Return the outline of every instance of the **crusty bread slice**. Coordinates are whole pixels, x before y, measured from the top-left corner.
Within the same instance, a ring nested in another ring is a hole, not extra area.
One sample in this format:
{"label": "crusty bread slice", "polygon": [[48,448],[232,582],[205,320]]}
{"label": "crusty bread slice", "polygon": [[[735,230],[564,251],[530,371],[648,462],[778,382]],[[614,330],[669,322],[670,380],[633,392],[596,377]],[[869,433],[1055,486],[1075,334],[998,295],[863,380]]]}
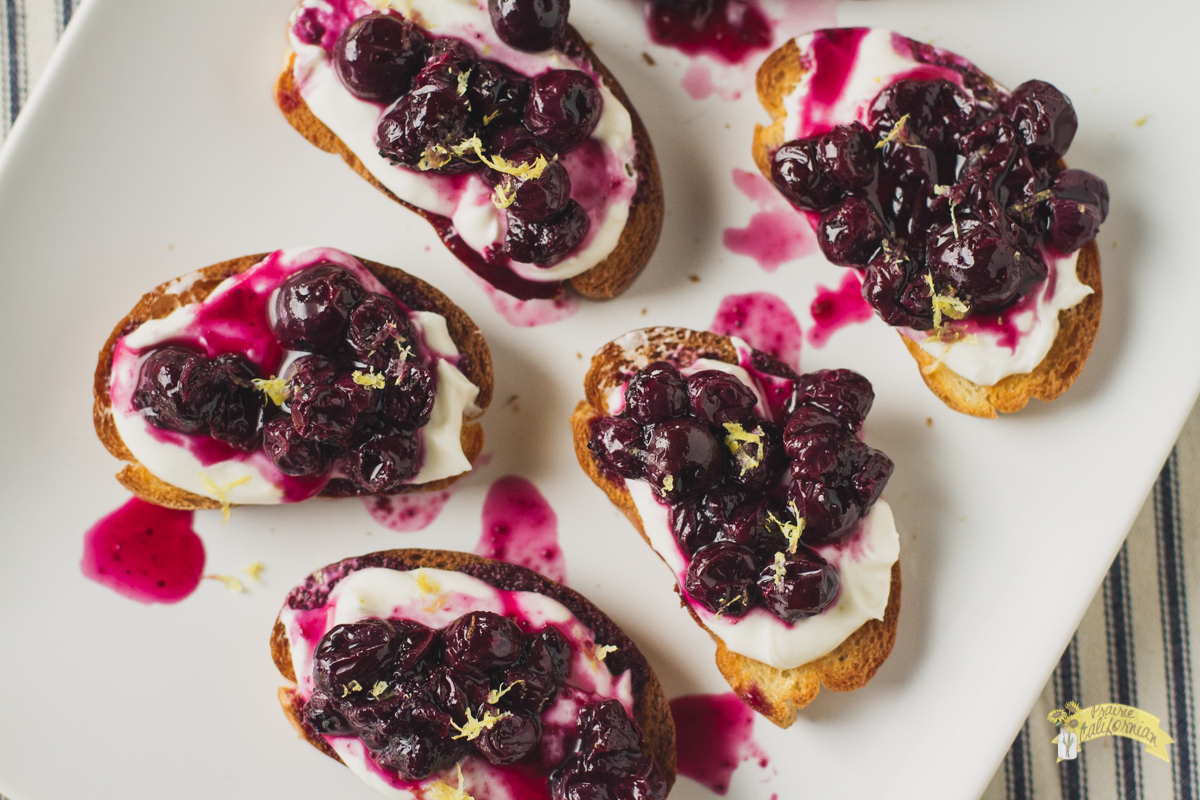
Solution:
{"label": "crusty bread slice", "polygon": [[[646,128],[622,87],[573,27],[568,26],[566,38],[560,49],[573,60],[585,62],[600,76],[604,84],[628,111],[631,117],[637,149],[634,166],[638,180],[628,219],[615,248],[603,261],[568,281],[574,290],[586,298],[597,300],[611,299],[625,291],[645,267],[654,251],[661,231],[664,212],[662,183],[653,147]],[[290,53],[275,88],[277,104],[290,124],[311,143],[323,150],[339,155],[354,171],[394,201],[423,216],[426,212],[398,198],[375,179],[354,154],[313,112],[301,96],[293,80],[294,53]]]}
{"label": "crusty bread slice", "polygon": [[[660,768],[670,787],[676,778],[676,749],[674,724],[667,698],[651,666],[637,647],[608,616],[577,592],[524,567],[487,559],[469,553],[424,549],[395,549],[346,560],[317,571],[289,595],[288,602],[293,607],[318,607],[339,580],[359,569],[381,567],[405,571],[422,567],[456,571],[472,576],[500,589],[533,592],[552,598],[563,605],[594,633],[597,642],[618,648],[607,655],[605,663],[615,674],[631,671],[635,717],[644,735],[648,752]],[[282,687],[277,694],[283,710],[302,738],[335,760],[342,761],[325,740],[300,714],[302,704],[293,687]],[[293,683],[297,682],[286,630],[278,616],[270,638],[271,656],[281,675]]]}
{"label": "crusty bread slice", "polygon": [[[146,321],[165,317],[177,308],[203,301],[224,279],[243,272],[263,260],[269,254],[257,254],[222,262],[199,270],[200,278],[178,294],[168,293],[173,281],[162,284],[146,294],[115,328],[100,352],[94,379],[94,424],[98,437],[112,455],[128,463],[116,477],[123,485],[141,499],[166,507],[186,510],[222,508],[220,501],[184,490],[160,479],[139,462],[121,439],[114,422],[109,390],[115,343]],[[482,413],[490,403],[494,385],[490,352],[481,332],[467,314],[435,287],[403,271],[359,258],[361,264],[375,275],[393,295],[413,310],[431,311],[446,317],[449,333],[464,357],[460,366],[467,378],[480,389],[476,404]],[[461,439],[464,454],[473,464],[483,447],[483,430],[478,423],[469,423],[462,426]],[[398,493],[439,490],[459,480],[460,475],[424,484],[405,485]]]}
{"label": "crusty bread slice", "polygon": [[[992,386],[979,385],[954,372],[921,349],[916,342],[901,334],[905,346],[917,362],[926,385],[949,407],[959,412],[985,418],[996,418],[1000,412],[1009,413],[1021,410],[1032,397],[1049,402],[1065,392],[1079,375],[1095,341],[1101,316],[1102,296],[1099,250],[1093,240],[1080,251],[1076,269],[1079,280],[1095,291],[1073,308],[1059,312],[1059,332],[1048,354],[1031,373],[1007,376]],[[753,157],[762,174],[771,181],[771,156],[784,142],[785,111],[782,100],[796,88],[805,73],[795,39],[788,41],[768,56],[757,72],[756,84],[759,101],[773,118],[769,126],[756,125],[752,145]]]}
{"label": "crusty bread slice", "polygon": [[[850,691],[864,686],[888,656],[894,643],[900,606],[901,582],[899,561],[893,566],[889,597],[883,620],[869,620],[829,654],[792,669],[782,670],[729,650],[719,636],[709,630],[717,644],[716,663],[726,680],[744,702],[780,727],[789,727],[795,720],[796,712],[814,700],[822,684],[835,691]],[[641,518],[624,483],[614,482],[603,472],[588,447],[592,419],[607,414],[606,395],[626,380],[630,372],[664,358],[687,364],[701,357],[737,364],[737,353],[728,337],[680,328],[658,327],[644,330],[645,338],[631,353],[612,341],[595,353],[585,380],[585,400],[579,403],[571,419],[575,451],[580,465],[595,484],[605,491],[611,501],[624,513],[649,545],[650,541]],[[695,622],[708,630],[693,611]]]}

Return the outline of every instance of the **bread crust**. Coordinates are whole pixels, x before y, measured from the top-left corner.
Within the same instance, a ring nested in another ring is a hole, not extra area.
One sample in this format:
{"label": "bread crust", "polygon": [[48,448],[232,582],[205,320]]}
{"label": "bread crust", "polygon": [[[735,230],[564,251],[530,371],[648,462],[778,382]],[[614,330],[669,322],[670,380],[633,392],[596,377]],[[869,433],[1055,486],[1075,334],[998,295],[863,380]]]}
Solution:
{"label": "bread crust", "polygon": [[[656,157],[648,132],[623,88],[573,27],[568,26],[565,41],[560,49],[570,57],[587,63],[630,114],[637,151],[634,164],[638,182],[630,207],[629,217],[614,250],[603,260],[588,270],[567,280],[576,292],[591,300],[612,299],[626,290],[646,266],[657,245],[662,226],[664,211],[662,182]],[[294,52],[290,52],[275,87],[276,103],[290,124],[308,141],[322,150],[341,156],[350,168],[395,202],[428,219],[428,212],[398,198],[379,182],[353,153],[312,111],[300,94],[293,80]]]}
{"label": "bread crust", "polygon": [[[529,569],[463,552],[419,549],[398,549],[379,552],[335,564],[318,571],[289,595],[288,604],[329,590],[341,579],[359,569],[376,566],[408,571],[421,567],[462,572],[502,589],[537,592],[560,602],[594,632],[598,642],[617,646],[617,650],[609,654],[605,661],[617,672],[632,670],[634,703],[634,716],[642,730],[648,752],[661,769],[670,788],[676,779],[675,729],[667,697],[651,667],[641,652],[611,619],[582,595]],[[285,714],[304,740],[338,762],[342,761],[324,739],[299,715],[302,704],[292,686],[279,689],[279,700]],[[294,684],[296,679],[286,630],[278,616],[269,639],[272,660],[282,676]]]}
{"label": "bread crust", "polygon": [[[117,475],[118,481],[139,498],[165,507],[184,510],[222,508],[218,500],[193,493],[170,484],[151,473],[131,452],[121,438],[114,420],[109,389],[116,341],[149,320],[163,318],[178,308],[203,301],[224,280],[245,271],[271,254],[265,253],[225,261],[198,270],[199,278],[181,293],[168,293],[174,281],[163,283],[143,296],[135,306],[115,327],[100,352],[94,378],[93,420],[97,436],[113,456],[128,463]],[[494,382],[490,352],[481,332],[467,314],[435,287],[401,270],[363,259],[357,260],[380,280],[397,298],[414,310],[432,311],[445,317],[450,335],[464,357],[461,365],[468,379],[480,389],[476,404],[482,414],[490,403]],[[473,464],[483,448],[483,429],[478,423],[464,423],[461,434],[462,451]],[[462,477],[465,473],[428,483],[406,485],[394,494],[439,490],[447,487]],[[367,496],[364,491],[354,496]]]}
{"label": "bread crust", "polygon": [[[795,721],[797,711],[813,701],[822,685],[835,691],[850,691],[864,686],[887,658],[894,644],[900,608],[901,580],[899,561],[893,564],[888,602],[883,620],[868,620],[829,654],[795,668],[783,670],[729,650],[725,643],[685,604],[697,624],[706,629],[717,643],[716,665],[736,694],[749,706],[780,727],[787,728]],[[737,353],[728,337],[680,328],[658,327],[644,330],[645,340],[632,355],[612,341],[595,353],[585,380],[585,400],[579,403],[571,419],[576,458],[587,475],[628,518],[647,544],[651,545],[643,522],[626,487],[606,476],[588,446],[592,419],[607,414],[606,397],[609,391],[622,383],[629,371],[666,357],[688,362],[703,357],[737,364]]]}
{"label": "bread crust", "polygon": [[[1065,392],[1080,374],[1093,346],[1099,327],[1103,296],[1098,248],[1093,240],[1081,249],[1076,268],[1078,279],[1094,292],[1074,307],[1059,312],[1059,332],[1049,352],[1032,372],[1007,376],[991,386],[977,384],[956,373],[921,349],[918,343],[900,333],[906,348],[918,365],[922,378],[931,391],[949,407],[962,413],[985,418],[996,418],[1001,413],[1012,413],[1021,409],[1033,398],[1048,402]],[[759,100],[773,119],[769,126],[756,125],[752,145],[752,155],[763,176],[771,181],[771,159],[775,150],[784,143],[784,123],[786,115],[782,100],[798,85],[804,74],[797,45],[793,38],[770,54],[756,73],[756,88]]]}

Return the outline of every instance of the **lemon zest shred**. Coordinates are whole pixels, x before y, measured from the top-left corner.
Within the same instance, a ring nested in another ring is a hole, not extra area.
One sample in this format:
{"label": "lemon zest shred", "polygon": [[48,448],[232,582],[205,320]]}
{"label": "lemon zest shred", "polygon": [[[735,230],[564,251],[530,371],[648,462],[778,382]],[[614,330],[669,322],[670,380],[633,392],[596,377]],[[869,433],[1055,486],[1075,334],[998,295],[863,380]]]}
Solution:
{"label": "lemon zest shred", "polygon": [[241,477],[222,486],[216,484],[202,472],[198,473],[203,490],[211,495],[216,499],[220,501],[223,520],[222,524],[229,522],[232,505],[225,494],[234,488],[248,482],[251,476],[247,475]]}
{"label": "lemon zest shred", "polygon": [[483,124],[486,126],[490,124],[500,113],[499,109],[484,116],[483,120]]}
{"label": "lemon zest shred", "polygon": [[377,699],[388,689],[388,683],[384,681],[377,681],[372,688],[370,692],[371,696]]}
{"label": "lemon zest shred", "polygon": [[1147,114],[1134,121],[1134,125],[1137,127],[1143,127],[1147,122],[1150,116]]}
{"label": "lemon zest shred", "polygon": [[544,155],[539,154],[538,158],[531,164],[523,162],[519,164],[515,164],[500,156],[490,158],[484,154],[481,141],[478,136],[472,136],[453,148],[454,153],[461,156],[473,151],[480,161],[496,171],[526,180],[540,178],[544,170],[549,164]]}
{"label": "lemon zest shred", "polygon": [[464,72],[459,73],[457,77],[457,95],[462,96],[465,94],[471,69],[469,68]]}
{"label": "lemon zest shred", "polygon": [[618,647],[613,645],[595,645],[595,656],[597,661],[603,661],[607,655],[618,650]]}
{"label": "lemon zest shred", "polygon": [[948,295],[942,295],[937,293],[931,273],[926,273],[924,277],[930,291],[930,297],[934,315],[933,324],[935,329],[941,329],[943,325],[943,316],[956,320],[962,320],[969,312],[969,306],[958,298]]}
{"label": "lemon zest shred", "polygon": [[429,800],[475,800],[464,789],[464,780],[460,764],[456,764],[457,780],[458,784],[457,789],[440,780],[432,784],[425,790],[424,795]]}
{"label": "lemon zest shred", "polygon": [[795,523],[788,521],[781,521],[770,512],[767,517],[777,525],[781,533],[788,541],[787,554],[796,554],[800,539],[806,527],[806,519],[800,515],[795,503],[791,501],[789,508],[796,519]]}
{"label": "lemon zest shred", "polygon": [[500,714],[493,714],[489,712],[485,712],[482,718],[476,719],[469,708],[467,714],[467,719],[464,725],[460,726],[455,723],[451,722],[451,726],[460,733],[450,737],[455,740],[464,738],[470,741],[475,740],[485,729],[489,730],[502,720],[511,716],[511,712],[504,712]]}
{"label": "lemon zest shred", "polygon": [[233,576],[215,574],[203,575],[205,579],[215,580],[220,582],[230,591],[236,593],[245,593],[246,589],[240,580]]}
{"label": "lemon zest shred", "polygon": [[417,581],[418,589],[424,594],[437,594],[441,592],[441,586],[435,581],[428,576],[424,570],[419,570],[417,574]]}
{"label": "lemon zest shred", "polygon": [[502,685],[497,689],[492,689],[487,696],[487,703],[491,705],[496,705],[503,696],[516,687],[517,684],[525,684],[524,680],[519,679],[507,685]]}
{"label": "lemon zest shred", "polygon": [[[748,470],[761,465],[762,441],[762,435],[745,430],[742,424],[727,422],[722,425],[727,431],[724,442],[737,461],[741,468],[741,475],[745,475]],[[745,444],[759,444],[759,456],[752,456]]]}
{"label": "lemon zest shred", "polygon": [[271,402],[278,406],[282,405],[290,396],[291,392],[288,382],[284,379],[277,377],[273,377],[269,379],[252,379],[251,383],[257,389],[263,392]]}
{"label": "lemon zest shred", "polygon": [[500,209],[506,209],[513,204],[516,198],[516,189],[506,189],[502,183],[497,185],[492,196],[492,201],[495,206]]}
{"label": "lemon zest shred", "polygon": [[419,170],[426,171],[443,167],[451,160],[452,156],[451,151],[439,144],[433,144],[426,147],[417,165]]}
{"label": "lemon zest shred", "polygon": [[875,145],[875,149],[881,149],[890,142],[894,141],[902,145],[914,147],[921,149],[928,149],[921,145],[910,141],[905,129],[911,114],[905,114],[899,118],[885,137]]}
{"label": "lemon zest shred", "polygon": [[386,377],[381,373],[370,372],[364,373],[359,370],[352,371],[352,379],[357,384],[368,388],[379,389],[384,389],[386,386]]}
{"label": "lemon zest shred", "polygon": [[780,551],[775,553],[773,565],[773,582],[776,588],[783,589],[783,581],[785,573],[785,557],[784,552]]}
{"label": "lemon zest shred", "polygon": [[674,490],[674,479],[672,475],[667,475],[663,482],[663,490],[666,492],[670,492]]}
{"label": "lemon zest shred", "polygon": [[261,575],[265,568],[264,563],[260,561],[258,562],[254,562],[242,571],[244,574],[248,575],[250,580],[255,583],[260,583]]}

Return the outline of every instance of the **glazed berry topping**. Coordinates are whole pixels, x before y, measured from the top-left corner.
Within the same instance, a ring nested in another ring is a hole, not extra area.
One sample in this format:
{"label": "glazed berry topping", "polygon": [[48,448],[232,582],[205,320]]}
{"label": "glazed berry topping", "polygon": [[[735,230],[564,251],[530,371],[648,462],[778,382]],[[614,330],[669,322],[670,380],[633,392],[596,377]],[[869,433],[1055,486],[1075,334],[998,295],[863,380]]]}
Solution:
{"label": "glazed berry topping", "polygon": [[[356,360],[369,365],[381,371],[386,371],[395,362],[411,356],[418,347],[412,325],[407,316],[389,296],[378,294],[371,294],[358,304],[349,315],[346,339],[348,345]],[[407,349],[408,356],[403,355]]]}
{"label": "glazed berry topping", "polygon": [[475,165],[454,155],[454,149],[475,134],[469,102],[454,86],[432,82],[421,86],[403,97],[380,121],[377,132],[380,155],[395,164],[412,169],[450,174],[471,171]]}
{"label": "glazed berry topping", "polygon": [[758,577],[757,584],[767,608],[780,619],[790,623],[819,614],[833,604],[837,597],[840,585],[839,572],[816,552],[801,545],[794,554],[787,554],[765,566]]}
{"label": "glazed berry topping", "polygon": [[508,618],[486,611],[475,611],[461,617],[445,629],[443,636],[445,643],[445,659],[451,667],[462,671],[483,673],[515,664],[521,656],[523,645],[523,634],[519,626]]}
{"label": "glazed berry topping", "polygon": [[276,338],[288,349],[315,351],[330,349],[339,343],[343,336],[350,311],[364,298],[365,292],[355,277],[344,267],[326,263],[303,270],[287,278],[280,287],[275,303],[273,329]]}
{"label": "glazed berry topping", "polygon": [[503,712],[496,708],[484,705],[483,714],[502,715],[498,722],[490,728],[483,731],[475,742],[476,749],[492,763],[500,765],[515,763],[525,758],[537,747],[541,734],[540,718],[526,711],[515,709]]}
{"label": "glazed berry topping", "polygon": [[532,52],[544,51],[558,45],[565,36],[570,5],[569,0],[489,0],[488,7],[493,27],[502,41],[517,49]]}
{"label": "glazed berry topping", "polygon": [[137,386],[132,397],[133,408],[140,410],[148,421],[158,427],[182,433],[201,433],[207,426],[202,411],[202,403],[194,388],[207,365],[206,359],[199,354],[181,347],[169,346],[155,351],[146,358],[141,367]]}
{"label": "glazed berry topping", "polygon": [[346,456],[343,463],[350,477],[358,484],[377,494],[389,493],[399,488],[418,473],[420,466],[420,442],[414,434],[407,432],[397,432],[390,435],[375,436],[359,446]]}
{"label": "glazed berry topping", "polygon": [[406,363],[401,368],[401,377],[391,381],[392,372],[387,373],[390,381],[382,391],[382,412],[389,420],[402,429],[413,430],[426,424],[431,416],[436,390],[436,375],[430,368],[416,364]]}
{"label": "glazed berry topping", "polygon": [[602,98],[594,80],[586,73],[576,70],[549,70],[534,78],[523,121],[527,128],[557,152],[562,153],[581,143],[589,137],[595,128],[602,110]]}
{"label": "glazed berry topping", "polygon": [[590,219],[578,202],[570,198],[558,213],[541,221],[527,221],[515,214],[509,215],[507,232],[505,240],[505,250],[512,260],[524,263],[532,263],[541,267],[549,267],[559,262],[584,239],[590,227]]}
{"label": "glazed berry topping", "polygon": [[668,787],[659,767],[648,754],[640,728],[616,699],[582,707],[579,713],[576,742],[573,751],[559,768],[552,773],[550,779],[550,800],[665,800]]}
{"label": "glazed berry topping", "polygon": [[811,138],[787,141],[772,155],[772,180],[782,195],[801,211],[821,212],[815,223],[822,252],[831,263],[862,270],[862,295],[887,324],[927,331],[973,314],[996,314],[1009,307],[1049,274],[1042,247],[1068,254],[1094,239],[1107,212],[1107,188],[1099,178],[1078,170],[1061,171],[1058,161],[1067,151],[1078,125],[1071,101],[1050,84],[1031,80],[1009,95],[997,91],[982,75],[943,58],[929,48],[916,47],[913,57],[955,69],[963,78],[966,89],[946,79],[905,78],[886,86],[866,108],[866,126],[856,121]]}
{"label": "glazed berry topping", "polygon": [[413,79],[424,64],[427,44],[427,38],[421,29],[403,18],[386,13],[373,13],[352,22],[343,32],[334,46],[333,60],[336,73],[347,90],[360,99],[388,104],[394,101],[411,88]]}
{"label": "glazed berry topping", "polygon": [[480,126],[498,126],[510,124],[520,124],[530,92],[530,81],[499,63],[484,60],[477,62],[471,69],[467,82],[466,96],[469,100],[473,117]]}
{"label": "glazed berry topping", "polygon": [[[305,437],[339,446],[345,446],[354,434],[364,429],[373,418],[378,408],[378,391],[358,383],[350,372],[338,372],[330,381],[327,371],[315,369],[304,373],[311,381],[305,380],[299,368],[289,382],[291,387],[291,419],[296,432]],[[306,359],[318,359],[322,356],[310,356]]]}
{"label": "glazed berry topping", "polygon": [[259,376],[253,365],[242,354],[230,353],[220,355],[199,372],[199,379],[194,386],[194,392],[198,395],[202,416],[208,423],[210,436],[244,451],[253,451],[260,442],[261,419],[263,410],[263,396],[251,382]]}
{"label": "glazed berry topping", "polygon": [[314,681],[317,687],[327,693],[339,694],[343,687],[353,690],[353,682],[362,687],[374,687],[377,682],[391,680],[399,648],[399,642],[392,624],[388,620],[370,619],[362,622],[335,626],[321,640],[314,656]]}
{"label": "glazed berry topping", "polygon": [[548,219],[562,210],[570,200],[571,182],[567,171],[560,162],[552,160],[554,156],[532,145],[510,150],[506,158],[514,164],[535,164],[539,158],[545,158],[548,162],[536,178],[531,176],[522,178],[507,174],[490,172],[489,179],[506,194],[512,196],[512,201],[508,208],[509,217],[516,216],[527,222],[538,222]]}
{"label": "glazed berry topping", "polygon": [[286,476],[316,476],[324,473],[326,466],[326,457],[323,446],[319,442],[301,437],[296,431],[289,416],[272,418],[263,426],[263,448],[272,461]]}
{"label": "glazed berry topping", "polygon": [[[836,599],[839,576],[812,548],[838,544],[859,530],[859,523],[877,501],[893,470],[893,461],[856,437],[875,400],[871,384],[850,370],[824,370],[799,376],[757,352],[750,359],[754,369],[770,374],[781,373],[793,382],[793,394],[784,405],[791,410],[782,429],[755,413],[759,396],[736,376],[720,370],[700,370],[686,377],[670,362],[655,362],[633,374],[625,385],[625,408],[616,416],[600,416],[591,422],[589,448],[611,480],[644,478],[667,506],[670,529],[689,566],[681,582],[688,597],[714,613],[742,616],[758,606],[789,623],[820,612]],[[785,561],[779,584],[772,583],[769,598],[763,576],[770,575],[780,553]]]}

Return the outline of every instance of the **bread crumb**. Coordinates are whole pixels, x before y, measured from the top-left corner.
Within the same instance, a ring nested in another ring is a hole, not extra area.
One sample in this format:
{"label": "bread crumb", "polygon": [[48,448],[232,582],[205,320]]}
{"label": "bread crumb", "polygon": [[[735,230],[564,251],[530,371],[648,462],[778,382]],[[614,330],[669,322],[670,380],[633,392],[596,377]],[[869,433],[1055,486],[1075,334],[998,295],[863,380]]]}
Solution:
{"label": "bread crumb", "polygon": [[514,394],[507,399],[504,404],[505,406],[512,405],[518,399],[519,395]]}
{"label": "bread crumb", "polygon": [[642,51],[642,57],[646,64],[650,66],[656,66],[656,62],[649,53]]}
{"label": "bread crumb", "polygon": [[926,426],[930,428],[932,427],[933,423],[933,421],[931,417],[927,417],[926,422]]}
{"label": "bread crumb", "polygon": [[1115,249],[1117,249],[1119,244],[1119,242],[1117,241],[1113,241],[1112,246]]}
{"label": "bread crumb", "polygon": [[173,244],[168,244],[167,249],[169,250],[173,250]]}
{"label": "bread crumb", "polygon": [[643,316],[647,315],[648,311],[648,309],[646,308],[642,308],[641,311],[641,315]]}
{"label": "bread crumb", "polygon": [[578,351],[576,352],[577,359],[582,360],[583,358],[582,352]]}
{"label": "bread crumb", "polygon": [[1136,120],[1132,123],[1137,127],[1141,127],[1145,125],[1148,120],[1149,115],[1147,114]]}
{"label": "bread crumb", "polygon": [[693,283],[697,283],[701,282],[701,277],[692,273],[689,277],[689,281]]}

